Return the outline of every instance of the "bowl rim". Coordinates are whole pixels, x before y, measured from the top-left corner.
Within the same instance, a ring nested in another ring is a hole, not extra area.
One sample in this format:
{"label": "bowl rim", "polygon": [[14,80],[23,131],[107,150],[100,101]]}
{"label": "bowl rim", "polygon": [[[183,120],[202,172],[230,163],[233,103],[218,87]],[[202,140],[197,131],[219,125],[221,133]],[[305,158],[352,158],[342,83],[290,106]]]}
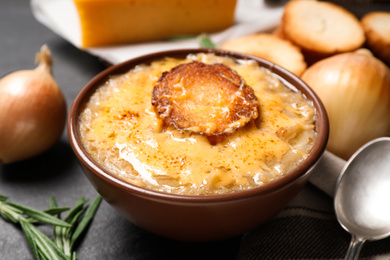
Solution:
{"label": "bowl rim", "polygon": [[[301,78],[285,69],[267,60],[254,56],[246,54],[218,49],[202,48],[188,48],[186,49],[175,49],[151,53],[133,58],[109,67],[99,73],[86,84],[76,96],[70,108],[68,117],[67,128],[69,141],[74,152],[80,163],[97,177],[110,183],[110,184],[139,196],[147,196],[157,200],[166,200],[180,202],[205,203],[238,200],[260,195],[272,193],[280,188],[290,184],[311,170],[320,159],[326,148],[329,135],[329,123],[327,114],[323,104],[317,95]],[[245,190],[225,194],[205,195],[183,195],[163,192],[140,187],[125,181],[103,169],[87,152],[82,145],[77,125],[79,115],[82,105],[86,102],[97,87],[107,80],[109,76],[114,75],[123,74],[138,65],[148,63],[166,57],[184,57],[190,54],[195,54],[198,53],[213,53],[219,56],[226,56],[234,59],[253,60],[262,66],[268,69],[276,75],[286,84],[298,89],[308,98],[312,101],[316,111],[316,123],[317,139],[308,157],[295,168],[282,177],[263,185]]]}

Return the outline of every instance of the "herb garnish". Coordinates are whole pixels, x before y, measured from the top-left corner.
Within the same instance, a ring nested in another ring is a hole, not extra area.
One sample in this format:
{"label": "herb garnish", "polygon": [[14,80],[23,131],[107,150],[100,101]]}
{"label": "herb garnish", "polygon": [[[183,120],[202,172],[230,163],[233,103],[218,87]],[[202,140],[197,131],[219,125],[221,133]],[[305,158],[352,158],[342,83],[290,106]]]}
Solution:
{"label": "herb garnish", "polygon": [[218,47],[211,39],[208,34],[202,33],[204,34],[196,35],[178,35],[167,38],[166,41],[187,40],[185,39],[196,39],[198,44],[200,48],[218,48]]}
{"label": "herb garnish", "polygon": [[201,48],[218,48],[218,47],[211,39],[207,34],[200,34],[197,38],[198,43]]}
{"label": "herb garnish", "polygon": [[[8,197],[4,195],[0,194],[0,214],[5,220],[16,224],[20,224],[26,238],[28,244],[33,254],[37,260],[50,260],[54,259],[65,260],[76,260],[76,253],[73,249],[75,243],[91,221],[95,214],[102,200],[101,196],[96,197],[89,206],[85,206],[85,202],[89,201],[81,197],[76,204],[69,212],[64,220],[61,219],[61,213],[71,209],[68,207],[58,207],[54,197],[50,197],[49,205],[49,209],[42,211],[38,210],[19,204],[8,201]],[[39,230],[35,224],[49,224],[53,226],[53,240]]]}

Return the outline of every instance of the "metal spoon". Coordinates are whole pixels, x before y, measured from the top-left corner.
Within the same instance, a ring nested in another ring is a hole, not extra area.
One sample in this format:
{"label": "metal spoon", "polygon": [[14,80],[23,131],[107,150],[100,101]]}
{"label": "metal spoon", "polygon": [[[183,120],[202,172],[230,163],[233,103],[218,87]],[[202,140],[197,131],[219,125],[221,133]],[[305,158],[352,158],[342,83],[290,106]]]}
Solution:
{"label": "metal spoon", "polygon": [[384,137],[373,140],[358,150],[349,160],[343,170],[337,186],[334,203],[337,218],[342,227],[352,235],[352,239],[348,250],[345,259],[358,259],[361,248],[366,240],[378,240],[390,236],[390,204],[388,201],[390,197],[390,138]]}

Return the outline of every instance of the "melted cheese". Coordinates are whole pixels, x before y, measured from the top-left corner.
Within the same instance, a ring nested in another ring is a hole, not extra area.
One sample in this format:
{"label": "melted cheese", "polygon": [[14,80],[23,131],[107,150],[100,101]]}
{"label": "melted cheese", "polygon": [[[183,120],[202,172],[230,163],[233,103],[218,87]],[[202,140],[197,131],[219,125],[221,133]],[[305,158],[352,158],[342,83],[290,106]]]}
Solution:
{"label": "melted cheese", "polygon": [[[125,74],[111,79],[98,89],[86,106],[80,117],[80,130],[83,142],[90,154],[110,172],[127,181],[140,186],[161,191],[182,194],[218,194],[246,189],[267,183],[286,174],[306,158],[311,149],[316,138],[314,127],[315,110],[311,103],[303,95],[284,86],[272,73],[250,61],[242,61],[238,63],[230,59],[208,54],[191,55],[185,60],[167,59],[155,62],[148,66],[140,66]],[[204,135],[190,133],[169,128],[163,132],[162,122],[151,104],[151,95],[154,85],[162,73],[181,63],[188,62],[196,60],[208,63],[224,63],[237,71],[254,90],[259,102],[259,116],[256,121],[245,126],[213,146]]]}

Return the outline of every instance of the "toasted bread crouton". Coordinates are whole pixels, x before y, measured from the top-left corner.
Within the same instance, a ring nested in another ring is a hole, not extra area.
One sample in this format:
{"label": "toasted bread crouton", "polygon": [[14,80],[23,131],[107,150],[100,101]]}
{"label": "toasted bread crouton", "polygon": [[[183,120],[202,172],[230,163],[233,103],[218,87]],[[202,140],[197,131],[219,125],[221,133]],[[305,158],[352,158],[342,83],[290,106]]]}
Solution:
{"label": "toasted bread crouton", "polygon": [[379,58],[389,65],[390,65],[390,12],[378,11],[375,12],[371,12],[363,16],[361,20],[362,25],[364,29],[366,35],[368,48],[370,48],[373,53]]}
{"label": "toasted bread crouton", "polygon": [[275,35],[263,33],[260,33],[244,36],[232,39],[222,44],[221,48],[224,49],[240,52],[252,55],[268,60],[282,67],[283,67],[299,76],[304,72],[307,67],[304,57],[299,48],[287,40],[282,39]]}
{"label": "toasted bread crouton", "polygon": [[282,17],[281,26],[284,37],[301,47],[305,57],[310,56],[318,59],[330,56],[339,53],[347,52],[355,50],[361,47],[365,41],[365,35],[362,27],[358,19],[350,12],[344,8],[331,2],[317,1],[293,0],[287,3]]}
{"label": "toasted bread crouton", "polygon": [[195,61],[185,64],[179,65],[166,72],[164,72],[154,87],[153,91],[152,104],[156,109],[159,115],[164,121],[166,125],[175,127],[180,130],[187,130],[196,133],[208,135],[218,135],[231,133],[236,129],[245,125],[253,119],[258,118],[258,108],[257,99],[252,88],[245,83],[244,79],[239,76],[236,72],[227,66],[222,64],[214,64],[210,65]]}

